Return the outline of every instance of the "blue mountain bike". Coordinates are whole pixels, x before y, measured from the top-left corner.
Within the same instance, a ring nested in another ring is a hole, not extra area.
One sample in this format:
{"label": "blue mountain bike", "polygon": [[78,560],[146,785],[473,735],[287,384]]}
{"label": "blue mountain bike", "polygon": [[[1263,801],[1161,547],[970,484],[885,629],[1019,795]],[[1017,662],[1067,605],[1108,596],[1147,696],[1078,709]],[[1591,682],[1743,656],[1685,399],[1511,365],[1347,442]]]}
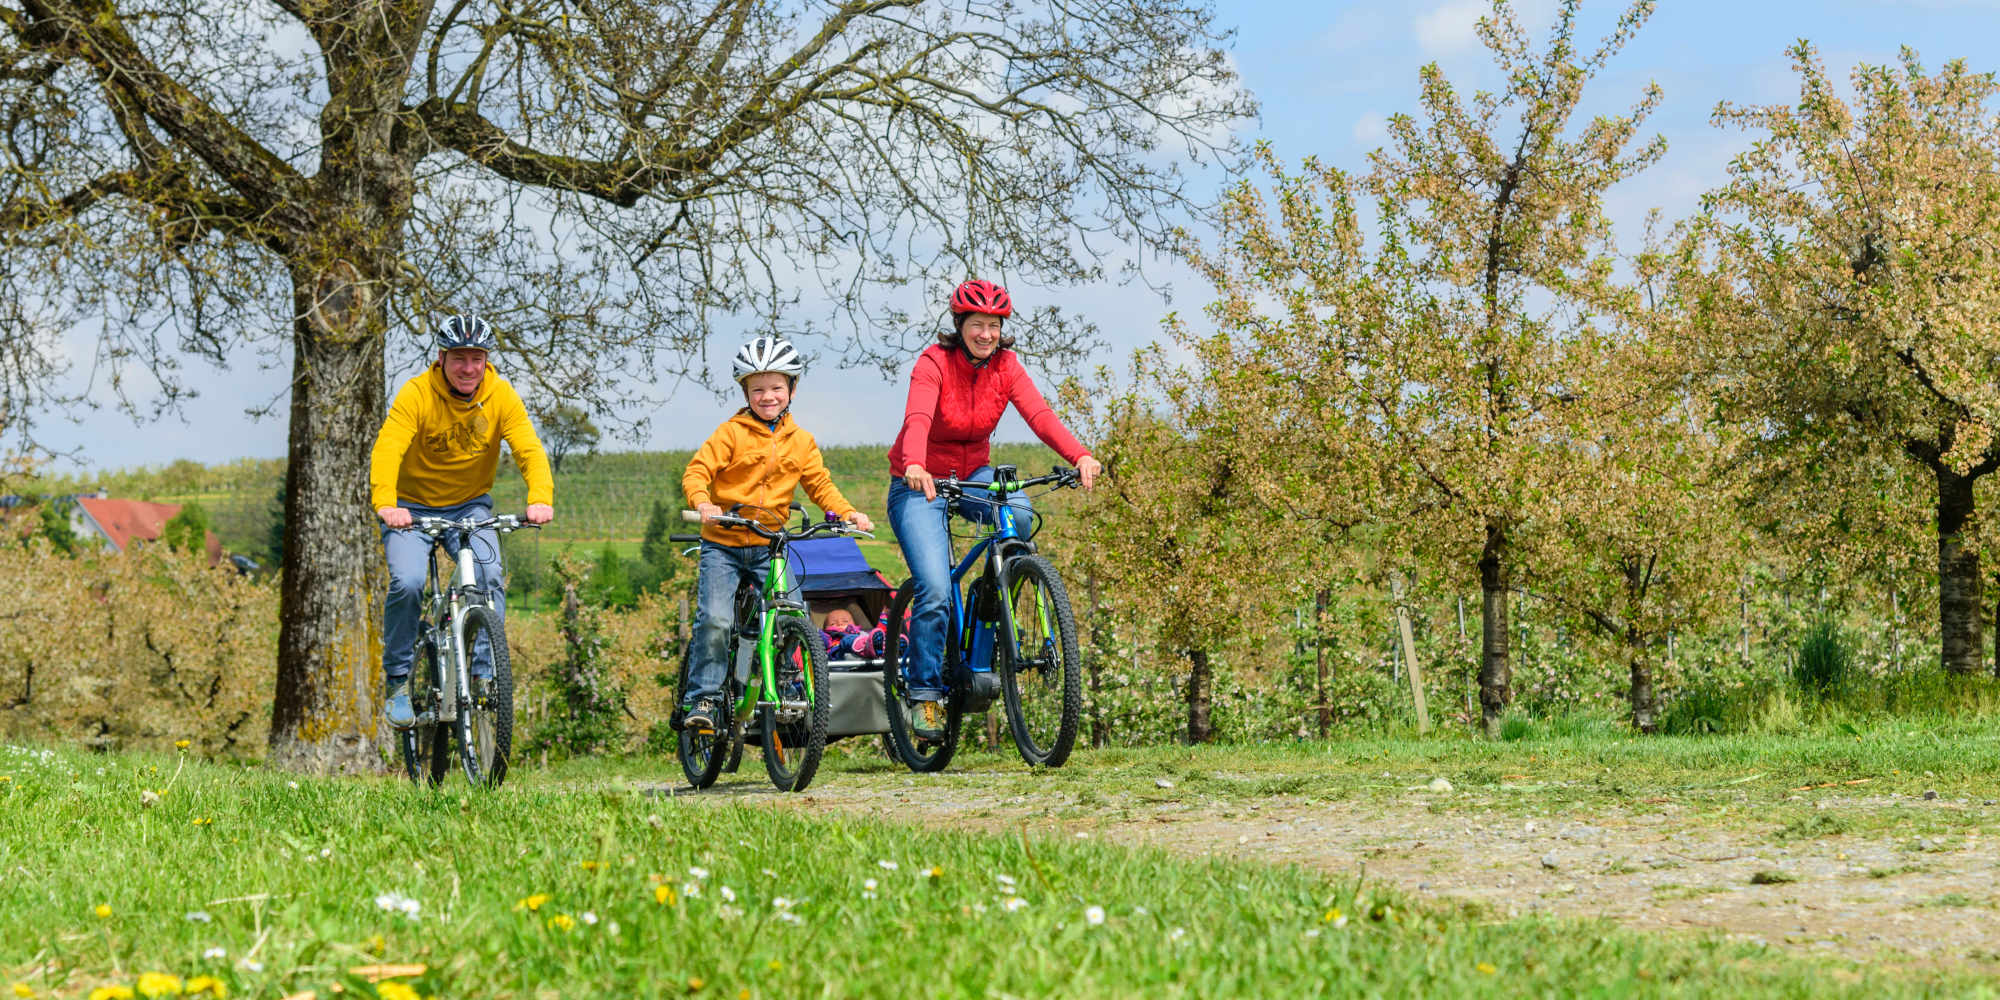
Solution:
{"label": "blue mountain bike", "polygon": [[917,773],[942,770],[957,750],[964,715],[986,711],[997,697],[1003,699],[1012,737],[1022,758],[1031,765],[1057,767],[1065,763],[1074,746],[1082,704],[1081,666],[1073,612],[1064,586],[1052,563],[1037,553],[1032,541],[1041,516],[1023,517],[1007,498],[1046,485],[1050,490],[1081,485],[1076,470],[1059,468],[1046,475],[1021,480],[1014,466],[997,466],[991,484],[941,477],[935,483],[939,496],[992,504],[992,515],[985,524],[959,517],[955,503],[946,506],[957,523],[972,525],[971,547],[952,570],[943,662],[946,720],[942,730],[925,731],[909,694],[906,616],[914,596],[914,580],[904,580],[888,612],[884,693],[890,751]]}

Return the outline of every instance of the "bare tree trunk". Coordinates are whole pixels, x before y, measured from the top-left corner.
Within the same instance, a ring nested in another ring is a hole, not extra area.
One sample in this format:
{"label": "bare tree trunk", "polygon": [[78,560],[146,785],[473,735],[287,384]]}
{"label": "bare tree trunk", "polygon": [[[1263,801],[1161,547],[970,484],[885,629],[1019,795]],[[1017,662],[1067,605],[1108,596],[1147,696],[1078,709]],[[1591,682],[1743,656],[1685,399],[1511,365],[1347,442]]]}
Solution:
{"label": "bare tree trunk", "polygon": [[1186,695],[1188,714],[1188,739],[1191,744],[1207,743],[1212,737],[1211,717],[1212,681],[1209,655],[1205,650],[1191,649],[1187,651],[1191,666]]}
{"label": "bare tree trunk", "polygon": [[282,768],[314,772],[379,771],[376,710],[380,675],[383,578],[382,550],[368,500],[368,459],[384,408],[383,311],[348,263],[340,260],[318,275],[295,274],[296,327],[286,502],[291,558],[283,576],[278,666],[269,742],[270,762]]}
{"label": "bare tree trunk", "polygon": [[1498,519],[1489,519],[1486,528],[1486,539],[1479,565],[1483,601],[1482,614],[1482,650],[1479,677],[1481,713],[1484,732],[1490,738],[1499,738],[1502,718],[1512,699],[1508,625],[1508,596],[1509,576],[1506,524]]}
{"label": "bare tree trunk", "polygon": [[1331,713],[1327,690],[1328,672],[1326,657],[1327,637],[1325,633],[1324,621],[1329,600],[1329,590],[1321,587],[1316,593],[1315,608],[1316,700],[1318,710],[1318,734],[1321,739],[1326,739],[1330,734]]}
{"label": "bare tree trunk", "polygon": [[1629,692],[1635,729],[1647,735],[1658,734],[1658,725],[1659,704],[1647,645],[1640,637],[1628,635],[1626,641],[1630,678]]}
{"label": "bare tree trunk", "polygon": [[1978,673],[1983,665],[1982,635],[1983,600],[1978,551],[1965,545],[1961,533],[1974,510],[1974,478],[1957,474],[1942,466],[1936,472],[1938,488],[1937,525],[1942,665],[1952,674]]}

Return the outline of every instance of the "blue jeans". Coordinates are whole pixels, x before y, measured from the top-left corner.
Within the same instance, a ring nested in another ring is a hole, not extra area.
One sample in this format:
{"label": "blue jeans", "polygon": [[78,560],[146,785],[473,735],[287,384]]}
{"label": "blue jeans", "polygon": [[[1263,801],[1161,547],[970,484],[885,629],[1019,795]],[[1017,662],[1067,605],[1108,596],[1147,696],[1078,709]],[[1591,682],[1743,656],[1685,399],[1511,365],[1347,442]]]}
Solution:
{"label": "blue jeans", "polygon": [[[927,501],[921,491],[909,489],[901,477],[892,478],[887,499],[888,517],[915,582],[906,642],[909,653],[907,675],[912,701],[942,701],[945,695],[942,667],[950,602],[952,559],[946,512],[949,501],[943,496]],[[993,524],[997,510],[993,504],[969,498],[957,500],[956,513],[962,518],[984,524]],[[1026,534],[1032,507],[1026,496],[1014,495],[1009,500],[1018,528]],[[993,470],[988,465],[961,479],[970,482],[992,482]]]}
{"label": "blue jeans", "polygon": [[[734,623],[734,600],[740,579],[761,587],[769,568],[770,557],[768,545],[728,546],[704,540],[701,544],[697,588],[697,616],[691,648],[688,690],[682,693],[681,705],[688,708],[705,699],[720,699],[723,694],[723,682],[731,665],[727,662],[729,633]],[[794,573],[789,597],[803,601],[802,591]]]}
{"label": "blue jeans", "polygon": [[[400,531],[383,526],[382,536],[390,574],[390,585],[384,606],[383,673],[389,679],[406,677],[411,670],[422,609],[420,601],[434,542],[416,531]],[[478,583],[492,596],[494,605],[504,622],[505,587],[497,532],[490,528],[475,532],[472,541]],[[490,517],[492,502],[490,493],[452,507],[436,508],[401,502],[414,518],[430,516],[455,520]],[[482,632],[475,640],[470,668],[479,676],[492,675],[491,648]],[[448,554],[455,555],[455,538],[445,535]],[[440,582],[448,586],[453,577],[447,576]],[[455,565],[447,572],[456,573]]]}

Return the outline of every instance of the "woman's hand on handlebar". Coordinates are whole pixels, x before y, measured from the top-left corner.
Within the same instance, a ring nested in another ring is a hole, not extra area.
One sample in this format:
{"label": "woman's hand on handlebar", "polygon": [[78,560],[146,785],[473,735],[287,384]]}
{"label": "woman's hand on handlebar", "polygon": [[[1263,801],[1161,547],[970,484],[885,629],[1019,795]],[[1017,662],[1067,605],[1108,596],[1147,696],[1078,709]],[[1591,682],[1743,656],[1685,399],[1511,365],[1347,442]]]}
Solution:
{"label": "woman's hand on handlebar", "polygon": [[544,504],[528,504],[525,509],[525,521],[530,524],[539,525],[549,523],[553,517],[553,510],[552,505]]}
{"label": "woman's hand on handlebar", "polygon": [[408,510],[398,506],[388,506],[377,509],[378,516],[386,526],[396,529],[409,528],[413,522],[412,513]]}
{"label": "woman's hand on handlebar", "polygon": [[1102,464],[1092,456],[1086,454],[1077,463],[1077,470],[1081,485],[1084,489],[1088,490],[1093,488],[1095,480],[1102,470]]}
{"label": "woman's hand on handlebar", "polygon": [[906,470],[903,477],[906,485],[909,489],[922,492],[925,496],[927,501],[933,501],[937,498],[936,478],[920,465],[912,464]]}

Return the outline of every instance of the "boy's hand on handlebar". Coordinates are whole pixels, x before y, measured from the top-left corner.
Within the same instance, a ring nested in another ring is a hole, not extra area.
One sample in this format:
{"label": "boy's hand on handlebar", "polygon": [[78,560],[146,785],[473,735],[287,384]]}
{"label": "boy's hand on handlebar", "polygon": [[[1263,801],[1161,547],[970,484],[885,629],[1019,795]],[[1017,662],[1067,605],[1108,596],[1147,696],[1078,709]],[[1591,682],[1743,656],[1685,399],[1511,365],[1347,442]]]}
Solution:
{"label": "boy's hand on handlebar", "polygon": [[904,474],[904,480],[907,487],[912,490],[921,491],[925,496],[927,501],[935,501],[937,494],[935,477],[920,465],[912,464],[906,470]]}
{"label": "boy's hand on handlebar", "polygon": [[704,503],[696,505],[696,511],[700,513],[705,524],[725,515],[725,511],[720,505],[713,503]]}
{"label": "boy's hand on handlebar", "polygon": [[1102,464],[1091,455],[1084,455],[1077,464],[1077,470],[1082,488],[1087,490],[1092,489],[1096,478],[1102,470]]}
{"label": "boy's hand on handlebar", "polygon": [[410,510],[396,506],[377,508],[378,516],[386,526],[398,529],[407,528],[414,522]]}
{"label": "boy's hand on handlebar", "polygon": [[528,523],[537,525],[549,523],[553,517],[553,510],[552,505],[544,504],[528,504],[525,510],[525,519]]}
{"label": "boy's hand on handlebar", "polygon": [[857,510],[849,512],[845,520],[860,530],[866,532],[873,532],[873,521],[865,514]]}

